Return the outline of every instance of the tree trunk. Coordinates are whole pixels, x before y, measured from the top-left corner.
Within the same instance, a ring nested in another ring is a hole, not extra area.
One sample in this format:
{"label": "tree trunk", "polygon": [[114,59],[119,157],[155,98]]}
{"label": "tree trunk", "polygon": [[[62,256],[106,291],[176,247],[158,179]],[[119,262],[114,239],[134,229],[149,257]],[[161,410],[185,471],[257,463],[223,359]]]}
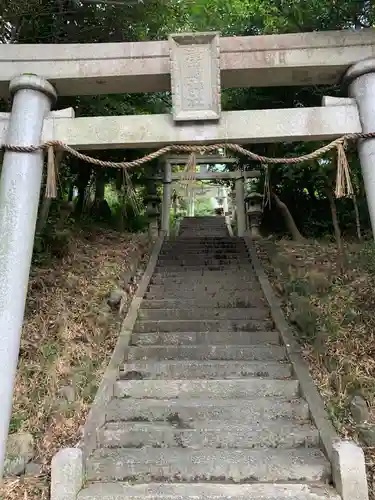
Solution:
{"label": "tree trunk", "polygon": [[85,195],[87,186],[89,182],[91,173],[91,167],[85,164],[81,163],[80,165],[80,169],[77,181],[78,196],[77,202],[75,206],[75,214],[78,218],[82,215],[85,199]]}
{"label": "tree trunk", "polygon": [[37,234],[41,234],[44,232],[45,228],[47,222],[50,209],[52,200],[51,198],[43,198],[42,203],[39,214],[36,227],[36,232]]}
{"label": "tree trunk", "polygon": [[345,268],[345,257],[344,250],[339,223],[337,215],[337,211],[335,201],[330,188],[326,188],[325,191],[330,204],[331,214],[334,231],[337,246],[338,254],[338,265],[340,272],[343,272]]}
{"label": "tree trunk", "polygon": [[280,198],[272,191],[272,195],[278,207],[282,213],[288,230],[290,233],[294,241],[303,241],[304,238],[297,227],[293,218],[286,204],[280,200]]}
{"label": "tree trunk", "polygon": [[362,239],[361,231],[360,218],[359,211],[358,207],[357,200],[355,193],[353,193],[352,197],[355,215],[356,228],[358,240],[361,241]]}
{"label": "tree trunk", "polygon": [[98,205],[98,204],[104,200],[105,189],[106,181],[102,171],[98,169],[96,173],[95,184],[95,197],[94,204]]}

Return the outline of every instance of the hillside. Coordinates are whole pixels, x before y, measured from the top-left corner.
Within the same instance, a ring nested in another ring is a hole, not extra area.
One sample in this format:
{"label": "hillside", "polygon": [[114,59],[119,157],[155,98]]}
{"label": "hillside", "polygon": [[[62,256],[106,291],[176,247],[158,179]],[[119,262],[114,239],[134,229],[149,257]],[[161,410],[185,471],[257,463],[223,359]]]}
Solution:
{"label": "hillside", "polygon": [[276,292],[283,302],[284,312],[295,328],[295,332],[302,346],[302,352],[332,420],[340,436],[355,440],[362,445],[366,455],[370,496],[374,500],[375,446],[375,344],[374,340],[375,324],[374,314],[375,296],[375,249],[372,242],[362,244],[350,243],[345,244],[346,268],[343,274],[337,271],[337,250],[335,245],[326,241],[309,241],[300,244],[286,240],[273,241],[266,240],[258,245],[258,251]]}
{"label": "hillside", "polygon": [[[136,286],[137,276],[142,271],[136,270],[147,261],[148,241],[145,235],[126,234],[94,228],[90,230],[74,229],[63,257],[58,255],[33,265],[29,287],[11,424],[11,433],[30,432],[34,439],[32,466],[24,478],[7,479],[1,498],[8,500],[43,500],[49,498],[49,469],[51,458],[59,448],[76,445],[80,438],[80,430],[116,341],[127,304]],[[123,297],[119,311],[116,294]],[[112,308],[106,303],[112,291]]]}

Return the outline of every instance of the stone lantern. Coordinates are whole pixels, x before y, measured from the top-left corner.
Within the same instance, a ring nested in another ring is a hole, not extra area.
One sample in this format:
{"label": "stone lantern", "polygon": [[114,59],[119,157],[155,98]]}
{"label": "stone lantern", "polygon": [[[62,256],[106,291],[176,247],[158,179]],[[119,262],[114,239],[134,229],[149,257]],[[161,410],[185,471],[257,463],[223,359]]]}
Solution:
{"label": "stone lantern", "polygon": [[263,211],[262,207],[263,195],[255,192],[250,192],[252,193],[248,193],[245,199],[246,211],[248,220],[248,224],[250,232],[250,236],[253,238],[259,238],[261,237],[259,229],[261,224],[262,217]]}
{"label": "stone lantern", "polygon": [[230,207],[230,211],[229,214],[232,225],[234,225],[236,222],[236,210],[235,197],[235,193],[233,189],[229,194]]}
{"label": "stone lantern", "polygon": [[149,224],[149,235],[151,240],[155,240],[159,235],[160,217],[160,208],[161,198],[155,193],[150,193],[145,196],[144,201],[146,205],[146,214],[148,218]]}

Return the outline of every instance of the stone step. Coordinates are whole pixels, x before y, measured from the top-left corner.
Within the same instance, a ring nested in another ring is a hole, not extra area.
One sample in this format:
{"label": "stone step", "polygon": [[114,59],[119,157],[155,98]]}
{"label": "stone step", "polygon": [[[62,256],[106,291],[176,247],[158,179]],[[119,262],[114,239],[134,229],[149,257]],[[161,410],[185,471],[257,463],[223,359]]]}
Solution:
{"label": "stone step", "polygon": [[197,238],[180,238],[182,237],[171,240],[165,240],[161,249],[163,251],[167,249],[172,249],[178,247],[182,248],[187,247],[202,247],[210,249],[211,248],[238,248],[242,249],[247,247],[243,239],[229,238],[221,238],[219,237],[207,239]]}
{"label": "stone step", "polygon": [[209,227],[202,227],[201,229],[195,228],[180,228],[179,234],[182,238],[187,239],[189,238],[194,239],[202,237],[219,238],[224,238],[228,233],[228,231],[221,228],[209,230]]}
{"label": "stone step", "polygon": [[180,234],[182,238],[187,239],[192,238],[190,239],[195,239],[201,237],[209,237],[213,239],[219,237],[224,237],[224,231],[220,230],[216,231],[208,231],[208,230],[204,228],[203,227],[201,231],[193,230],[180,230]]}
{"label": "stone step", "polygon": [[242,331],[263,331],[272,330],[274,326],[272,320],[253,320],[249,319],[245,320],[238,319],[228,320],[218,320],[207,318],[208,319],[194,320],[162,320],[158,321],[144,320],[137,320],[132,331],[141,333],[152,332],[197,332]]}
{"label": "stone step", "polygon": [[178,259],[182,257],[189,257],[198,256],[204,258],[211,256],[215,258],[222,258],[226,259],[233,256],[240,256],[244,258],[249,258],[249,254],[246,246],[245,245],[210,247],[199,245],[200,246],[185,245],[171,247],[167,249],[162,247],[158,257],[172,259]]}
{"label": "stone step", "polygon": [[162,249],[159,254],[159,258],[175,259],[179,259],[181,256],[186,257],[192,257],[198,255],[202,257],[225,258],[233,256],[240,256],[244,258],[249,258],[248,250],[244,247],[221,247],[217,249],[213,248],[209,248],[187,247],[179,249],[174,248],[166,249]]}
{"label": "stone step", "polygon": [[[166,240],[166,243],[175,241],[179,241],[190,240],[200,242],[239,242],[244,241],[239,237],[232,237],[228,235],[230,234],[212,235],[208,234],[204,235],[200,234],[193,237],[190,236],[185,238],[180,234],[175,240]],[[191,227],[183,226],[185,225],[180,225],[180,228],[187,230],[187,229],[191,230]]]}
{"label": "stone step", "polygon": [[272,330],[261,332],[248,332],[244,331],[234,332],[160,332],[135,333],[132,335],[131,346],[164,345],[219,345],[244,345],[271,344],[280,345],[280,337],[278,331]]}
{"label": "stone step", "polygon": [[259,283],[257,278],[254,274],[246,273],[225,273],[206,272],[203,271],[199,273],[187,273],[183,272],[177,273],[159,273],[151,278],[150,285],[158,285],[166,288],[172,286],[176,287],[176,285],[186,285],[187,289],[195,285],[211,287],[215,285],[223,288],[229,284],[233,287],[238,286],[236,285],[251,287],[255,286],[259,287]]}
{"label": "stone step", "polygon": [[224,266],[229,266],[246,264],[249,262],[244,259],[232,257],[229,259],[210,259],[196,255],[190,258],[184,257],[177,259],[158,259],[157,264],[159,266],[163,266],[167,267],[172,266]]}
{"label": "stone step", "polygon": [[187,276],[185,281],[184,276],[185,272],[181,272],[179,280],[174,280],[173,278],[167,277],[163,283],[154,284],[150,282],[149,291],[156,291],[174,289],[183,291],[187,291],[195,289],[201,289],[206,291],[225,290],[236,290],[245,292],[249,290],[261,290],[259,281],[252,276],[247,275],[240,277],[233,273],[226,278],[220,278],[216,273],[211,275],[208,273],[198,277],[192,276],[187,272]]}
{"label": "stone step", "polygon": [[312,485],[292,483],[259,483],[247,484],[199,483],[158,483],[134,484],[118,482],[114,483],[94,483],[79,492],[77,500],[195,500],[199,499],[206,500],[341,500],[340,496],[328,485],[316,483]]}
{"label": "stone step", "polygon": [[184,259],[174,260],[168,259],[161,260],[159,259],[156,264],[157,268],[164,268],[167,270],[171,268],[181,268],[190,267],[188,268],[196,267],[212,269],[218,268],[229,269],[238,269],[244,266],[248,266],[249,261],[245,259],[211,259],[207,259],[193,258],[191,259]]}
{"label": "stone step", "polygon": [[99,444],[102,447],[112,448],[116,447],[139,448],[146,446],[155,448],[176,447],[200,449],[205,447],[212,448],[239,448],[243,449],[278,448],[319,447],[319,434],[316,428],[309,424],[300,424],[281,420],[276,422],[239,424],[235,425],[227,422],[212,421],[192,423],[192,428],[180,428],[173,426],[169,423],[119,422],[108,423],[98,432]]}
{"label": "stone step", "polygon": [[155,284],[151,283],[148,287],[148,292],[157,293],[174,294],[176,299],[183,298],[191,292],[195,292],[198,299],[199,295],[203,299],[207,293],[215,294],[217,297],[224,293],[242,293],[246,298],[247,292],[255,292],[262,295],[262,290],[259,283],[252,281],[240,281],[230,280],[221,282],[215,279],[207,279],[202,282],[197,281],[174,282]]}
{"label": "stone step", "polygon": [[252,379],[217,380],[117,380],[114,386],[114,396],[119,398],[152,399],[162,399],[160,400],[185,398],[192,399],[200,398],[209,399],[216,399],[220,398],[225,399],[244,399],[270,397],[277,397],[294,398],[298,396],[299,384],[297,380],[275,380],[254,378]]}
{"label": "stone step", "polygon": [[269,345],[255,345],[251,346],[227,345],[211,345],[189,346],[185,345],[183,346],[152,346],[130,347],[128,354],[128,361],[141,360],[193,360],[220,360],[243,361],[254,361],[258,360],[271,361],[277,361],[284,360],[286,356],[285,348],[281,346]]}
{"label": "stone step", "polygon": [[209,246],[228,245],[240,245],[244,246],[245,244],[244,240],[238,237],[222,236],[205,236],[200,235],[196,237],[183,237],[181,235],[174,239],[169,239],[165,240],[163,244],[163,248],[170,246],[181,245],[185,244],[190,245],[205,245]]}
{"label": "stone step", "polygon": [[171,309],[145,309],[141,308],[138,313],[138,319],[156,321],[163,320],[197,320],[209,318],[228,320],[247,319],[266,319],[270,316],[269,312],[266,308],[262,309],[258,308],[213,308]]}
{"label": "stone step", "polygon": [[135,379],[230,379],[258,377],[273,379],[285,379],[292,376],[292,371],[291,364],[286,362],[260,361],[178,361],[169,360],[171,361],[138,361],[125,364],[119,375],[120,379],[132,380]]}
{"label": "stone step", "polygon": [[244,244],[243,238],[237,237],[232,237],[228,235],[215,236],[205,235],[198,235],[195,237],[188,237],[184,238],[181,234],[177,238],[173,239],[167,239],[163,242],[165,246],[186,242],[187,243],[206,244],[210,244],[212,245],[225,243],[228,244]]}
{"label": "stone step", "polygon": [[157,262],[157,266],[160,267],[164,266],[167,267],[173,266],[177,267],[182,266],[190,266],[188,267],[197,266],[221,266],[223,267],[228,265],[233,266],[243,265],[247,265],[251,262],[248,258],[240,256],[233,256],[226,258],[208,257],[195,255],[187,256],[183,255],[178,258],[164,257],[166,258],[158,258]]}
{"label": "stone step", "polygon": [[[230,301],[240,303],[243,301],[248,300],[255,304],[261,303],[264,304],[264,297],[261,290],[236,291],[230,290],[229,291],[223,290],[219,294],[215,291],[205,291],[197,294],[196,290],[185,290],[181,287],[178,298],[172,290],[172,292],[166,291],[164,289],[154,292],[146,291],[144,297],[147,300],[202,300],[202,304],[204,300]],[[182,292],[183,296],[181,297]]]}
{"label": "stone step", "polygon": [[229,308],[233,307],[236,308],[254,308],[267,309],[267,304],[265,299],[259,297],[258,299],[245,297],[241,300],[237,300],[229,298],[224,300],[219,297],[210,298],[209,296],[204,298],[182,299],[177,299],[173,298],[169,299],[153,299],[155,300],[144,299],[141,304],[142,310],[151,309],[170,309],[191,308]]}
{"label": "stone step", "polygon": [[[175,276],[180,278],[189,278],[198,277],[202,278],[202,276],[208,277],[213,276],[221,277],[224,279],[232,276],[240,278],[250,278],[257,279],[257,275],[251,267],[251,269],[247,268],[246,273],[244,273],[240,270],[236,269],[235,270],[227,269],[217,271],[215,270],[207,270],[203,265],[201,268],[190,272],[192,273],[187,274],[181,269],[173,272],[169,270],[168,266],[166,266],[165,269],[160,272],[154,273],[152,277],[166,277]],[[183,265],[178,267],[184,267]]]}
{"label": "stone step", "polygon": [[163,257],[165,256],[172,257],[178,257],[182,255],[188,255],[186,256],[195,255],[230,255],[234,254],[248,257],[249,256],[247,248],[245,244],[237,245],[218,245],[214,246],[202,245],[194,245],[187,243],[180,244],[175,244],[172,246],[166,247],[162,247],[159,255]]}
{"label": "stone step", "polygon": [[215,220],[215,221],[196,219],[192,221],[188,219],[183,219],[180,223],[185,227],[193,232],[196,228],[200,228],[200,227],[204,228],[208,231],[212,230],[221,231],[220,235],[221,234],[226,235],[226,237],[229,237],[228,232],[226,232],[227,228],[226,224],[224,219],[219,220],[219,222]]}
{"label": "stone step", "polygon": [[207,293],[211,293],[220,296],[222,292],[241,293],[246,296],[247,292],[254,292],[262,293],[262,291],[259,283],[250,281],[247,283],[240,283],[242,282],[234,283],[229,282],[227,283],[210,282],[200,283],[194,284],[194,283],[183,285],[178,283],[166,286],[162,285],[149,285],[147,291],[156,294],[173,293],[178,298],[188,296],[191,292],[199,293],[204,297]]}
{"label": "stone step", "polygon": [[208,264],[212,263],[215,265],[224,265],[229,262],[233,261],[235,263],[239,262],[243,264],[247,264],[251,262],[249,257],[247,255],[234,253],[228,254],[228,253],[220,255],[216,254],[208,255],[200,251],[193,253],[187,253],[183,252],[178,255],[173,254],[167,255],[159,255],[157,262],[158,262],[158,265],[162,265],[166,264],[171,265],[180,265],[182,262],[188,265],[197,265]]}
{"label": "stone step", "polygon": [[253,275],[241,273],[226,273],[225,276],[220,276],[220,273],[216,273],[204,272],[200,275],[193,274],[183,271],[177,276],[171,276],[165,275],[158,283],[151,279],[150,286],[158,286],[166,289],[170,288],[185,289],[199,288],[208,289],[226,289],[226,288],[246,290],[255,288],[261,290],[258,279]]}
{"label": "stone step", "polygon": [[253,268],[251,264],[244,264],[232,265],[228,264],[215,266],[211,265],[186,265],[182,266],[170,265],[161,265],[157,264],[155,268],[155,273],[164,272],[180,272],[183,270],[186,272],[193,272],[205,270],[206,271],[225,271],[232,270],[236,272],[240,269],[246,272],[253,271]]}
{"label": "stone step", "polygon": [[[236,265],[228,265],[228,261],[223,261],[223,264],[217,265],[207,265],[197,260],[199,259],[194,259],[184,264],[180,261],[167,260],[163,261],[158,261],[156,267],[162,270],[155,272],[154,275],[163,275],[166,273],[170,274],[173,272],[176,274],[183,273],[182,276],[187,276],[183,272],[184,268],[188,267],[193,275],[199,276],[202,272],[208,275],[222,275],[224,276],[229,275],[233,272],[237,276],[244,276],[244,275],[239,268],[243,268],[246,276],[255,277],[256,275],[250,261],[241,258]],[[178,270],[173,271],[173,267]]]}
{"label": "stone step", "polygon": [[218,234],[227,235],[229,236],[226,231],[227,227],[225,223],[224,219],[218,221],[206,219],[206,220],[196,218],[191,221],[189,219],[185,219],[180,222],[180,228],[185,228],[193,233],[193,232],[198,231],[201,229],[206,231],[213,232],[217,232],[222,231]]}
{"label": "stone step", "polygon": [[235,246],[244,247],[245,243],[242,238],[228,237],[223,236],[223,237],[218,236],[214,237],[207,237],[201,236],[193,238],[186,238],[179,236],[180,237],[170,240],[165,240],[162,249],[177,246],[183,246],[184,244],[192,246],[206,246],[210,247],[223,246]]}
{"label": "stone step", "polygon": [[210,481],[223,482],[248,483],[258,481],[264,482],[301,481],[309,482],[322,481],[328,481],[331,477],[331,469],[329,463],[320,450],[313,448],[285,450],[284,449],[272,450],[221,449],[209,448],[198,450],[175,448],[158,449],[150,448],[137,449],[125,448],[115,449],[103,448],[95,451],[87,462],[86,472],[88,481],[111,480],[136,480],[140,482],[167,481],[188,482]]}
{"label": "stone step", "polygon": [[244,283],[258,282],[258,278],[253,271],[249,272],[250,271],[245,272],[240,270],[232,271],[225,270],[221,271],[208,271],[202,268],[198,271],[194,271],[187,273],[183,268],[179,271],[168,271],[167,269],[162,272],[159,272],[153,275],[150,281],[150,284],[155,284],[167,286],[174,283],[185,284],[189,284],[196,282],[203,284],[207,282],[213,282],[225,284],[228,280],[234,284],[239,282]]}
{"label": "stone step", "polygon": [[271,397],[273,398],[262,398],[241,400],[235,399],[181,399],[177,400],[131,399],[112,398],[106,409],[106,422],[116,421],[161,422],[178,422],[180,426],[188,426],[195,421],[221,420],[231,424],[256,423],[267,422],[282,419],[298,420],[299,423],[309,423],[309,411],[307,403],[301,399],[290,399]]}

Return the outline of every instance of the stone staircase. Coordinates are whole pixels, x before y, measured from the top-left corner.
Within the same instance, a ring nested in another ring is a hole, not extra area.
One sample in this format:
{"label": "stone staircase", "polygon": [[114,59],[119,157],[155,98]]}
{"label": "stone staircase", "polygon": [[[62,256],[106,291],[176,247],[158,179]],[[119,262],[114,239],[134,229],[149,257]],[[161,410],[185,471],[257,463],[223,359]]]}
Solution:
{"label": "stone staircase", "polygon": [[206,216],[204,217],[186,217],[180,222],[179,235],[180,239],[189,238],[197,238],[201,237],[205,238],[212,237],[217,237],[228,238],[228,231],[226,226],[224,217],[214,217]]}
{"label": "stone staircase", "polygon": [[132,336],[131,347],[114,388],[114,395],[106,410],[106,424],[99,431],[97,448],[88,459],[86,466],[86,486],[78,495],[78,500],[123,500],[127,499],[180,500],[190,499],[275,500],[336,500],[340,498],[330,486],[331,466],[319,447],[319,435],[309,418],[309,408],[299,393],[299,382],[294,378],[278,333],[275,329],[249,258],[245,243],[241,238],[229,238],[223,217],[189,218],[182,221],[178,239],[164,241],[151,282],[142,302]]}

